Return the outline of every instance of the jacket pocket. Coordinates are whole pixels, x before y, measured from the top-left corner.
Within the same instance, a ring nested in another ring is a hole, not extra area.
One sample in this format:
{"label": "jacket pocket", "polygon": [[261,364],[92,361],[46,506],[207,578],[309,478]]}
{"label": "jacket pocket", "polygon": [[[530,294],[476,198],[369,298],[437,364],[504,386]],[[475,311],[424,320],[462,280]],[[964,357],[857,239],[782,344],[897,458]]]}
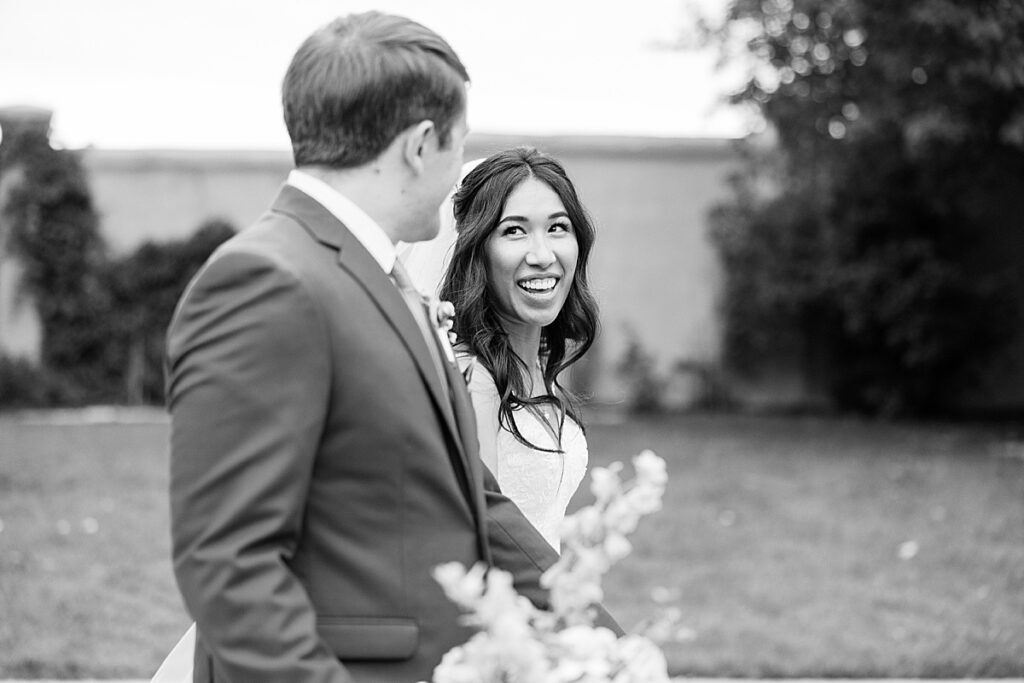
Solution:
{"label": "jacket pocket", "polygon": [[410,618],[338,617],[318,617],[317,626],[319,634],[332,649],[338,658],[344,660],[401,660],[411,658],[418,648],[419,634],[419,627],[415,620]]}

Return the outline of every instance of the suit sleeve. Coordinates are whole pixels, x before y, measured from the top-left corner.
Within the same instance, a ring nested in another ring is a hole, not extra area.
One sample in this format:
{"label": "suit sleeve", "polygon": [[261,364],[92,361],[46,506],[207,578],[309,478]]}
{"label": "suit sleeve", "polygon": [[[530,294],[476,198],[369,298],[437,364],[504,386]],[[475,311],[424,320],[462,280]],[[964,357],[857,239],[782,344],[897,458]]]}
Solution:
{"label": "suit sleeve", "polygon": [[487,469],[496,476],[499,472],[497,458],[497,440],[500,427],[499,418],[500,398],[497,393],[494,382],[489,372],[480,364],[473,361],[468,388],[475,415],[480,457]]}
{"label": "suit sleeve", "polygon": [[[484,491],[487,508],[488,537],[493,565],[512,573],[515,589],[540,609],[550,609],[548,590],[540,586],[540,577],[558,558],[558,554],[527,519],[515,504],[501,492],[494,473],[497,466],[497,435],[499,428],[498,412],[500,401],[491,374],[479,362],[473,366],[468,386],[476,418],[480,457],[484,464]],[[602,605],[598,605],[596,624],[610,628],[619,635],[623,635],[623,631]]]}
{"label": "suit sleeve", "polygon": [[[514,503],[502,493],[496,479],[489,468],[484,466],[484,490],[487,507],[487,532],[493,565],[512,574],[515,589],[540,609],[550,610],[549,591],[540,585],[540,576],[558,560],[558,554],[528,520]],[[596,625],[607,627],[620,636],[624,635],[624,631],[602,605],[597,605]]]}
{"label": "suit sleeve", "polygon": [[301,534],[307,493],[329,397],[330,358],[326,332],[317,306],[298,278],[264,255],[234,252],[217,257],[200,272],[183,297],[168,333],[167,393],[171,422],[171,512],[174,570],[181,591],[219,676],[237,681],[350,681],[348,674],[317,633],[314,608],[289,563]]}

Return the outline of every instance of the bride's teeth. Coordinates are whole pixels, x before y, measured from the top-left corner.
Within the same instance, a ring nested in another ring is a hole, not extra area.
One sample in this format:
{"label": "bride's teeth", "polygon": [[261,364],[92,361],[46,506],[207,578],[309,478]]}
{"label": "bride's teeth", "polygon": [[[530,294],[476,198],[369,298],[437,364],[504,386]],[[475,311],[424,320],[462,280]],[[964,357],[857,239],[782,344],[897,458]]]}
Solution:
{"label": "bride's teeth", "polygon": [[520,285],[525,289],[539,291],[553,288],[556,282],[555,278],[546,278],[521,281]]}

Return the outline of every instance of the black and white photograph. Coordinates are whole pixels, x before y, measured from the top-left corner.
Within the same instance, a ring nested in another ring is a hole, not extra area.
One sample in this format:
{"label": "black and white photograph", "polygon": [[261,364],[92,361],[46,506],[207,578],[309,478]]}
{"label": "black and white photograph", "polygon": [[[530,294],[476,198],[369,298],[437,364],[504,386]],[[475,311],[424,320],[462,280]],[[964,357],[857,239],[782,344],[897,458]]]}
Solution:
{"label": "black and white photograph", "polygon": [[521,0],[515,4],[462,0],[178,0],[0,0],[0,683],[824,683],[1024,683],[1024,3],[1020,0]]}

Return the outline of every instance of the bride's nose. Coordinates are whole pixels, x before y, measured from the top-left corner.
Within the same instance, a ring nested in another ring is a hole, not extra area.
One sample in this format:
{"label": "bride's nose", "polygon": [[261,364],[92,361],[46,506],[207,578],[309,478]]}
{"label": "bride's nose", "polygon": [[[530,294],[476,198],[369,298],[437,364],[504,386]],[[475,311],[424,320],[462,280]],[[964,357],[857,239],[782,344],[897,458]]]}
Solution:
{"label": "bride's nose", "polygon": [[554,263],[556,257],[545,236],[541,236],[532,240],[526,255],[526,263],[531,266],[542,267],[546,267]]}

